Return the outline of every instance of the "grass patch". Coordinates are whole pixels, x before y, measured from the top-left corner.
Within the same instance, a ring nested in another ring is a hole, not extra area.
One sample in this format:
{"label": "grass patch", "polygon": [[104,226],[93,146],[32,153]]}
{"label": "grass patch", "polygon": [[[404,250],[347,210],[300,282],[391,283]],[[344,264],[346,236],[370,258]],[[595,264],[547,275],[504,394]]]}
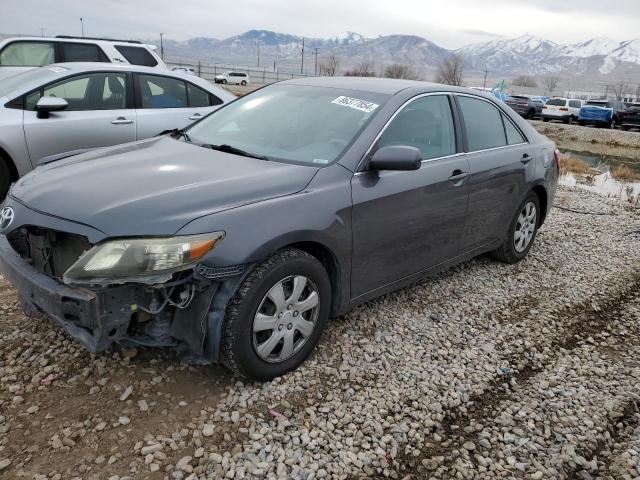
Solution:
{"label": "grass patch", "polygon": [[562,175],[569,172],[580,174],[586,174],[591,173],[592,167],[585,161],[581,159],[573,157],[566,155],[561,155],[560,162],[560,171]]}
{"label": "grass patch", "polygon": [[612,177],[619,180],[636,181],[640,181],[640,171],[631,168],[625,165],[617,165],[611,168],[611,173]]}

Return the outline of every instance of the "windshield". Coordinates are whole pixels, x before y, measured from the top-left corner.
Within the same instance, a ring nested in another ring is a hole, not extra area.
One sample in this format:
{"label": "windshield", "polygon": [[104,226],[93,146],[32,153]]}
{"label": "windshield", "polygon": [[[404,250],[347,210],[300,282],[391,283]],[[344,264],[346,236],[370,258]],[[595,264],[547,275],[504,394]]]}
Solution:
{"label": "windshield", "polygon": [[604,101],[589,101],[585,103],[587,104],[586,105],[602,107],[608,107],[608,103]]}
{"label": "windshield", "polygon": [[213,145],[226,145],[272,160],[305,164],[325,165],[335,161],[349,145],[386,100],[388,95],[332,88],[284,84],[270,86],[237,100],[194,125],[188,132],[191,142]]}
{"label": "windshield", "polygon": [[45,67],[37,68],[22,72],[0,80],[0,96],[9,96],[17,90],[25,88],[31,88],[31,84],[37,83],[33,87],[46,83],[50,80],[57,78],[60,72],[66,70],[64,67],[54,66],[47,66]]}

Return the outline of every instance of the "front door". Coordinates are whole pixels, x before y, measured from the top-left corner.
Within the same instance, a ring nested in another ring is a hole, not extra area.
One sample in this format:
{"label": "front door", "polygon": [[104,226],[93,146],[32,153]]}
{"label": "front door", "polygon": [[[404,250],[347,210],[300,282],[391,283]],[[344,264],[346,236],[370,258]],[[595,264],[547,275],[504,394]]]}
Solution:
{"label": "front door", "polygon": [[447,95],[431,95],[420,97],[405,105],[388,125],[372,150],[391,145],[405,145],[417,147],[422,153],[422,167],[415,171],[367,171],[356,174],[352,180],[353,211],[352,216],[353,234],[352,293],[354,298],[455,257],[458,253],[459,238],[463,228],[467,204],[466,176],[469,170],[466,156],[456,151],[456,138],[450,100]]}
{"label": "front door", "polygon": [[[24,132],[31,161],[34,167],[40,159],[47,156],[79,149],[108,146],[136,140],[136,110],[127,108],[127,81],[126,74],[115,72],[102,72],[75,76],[45,87],[27,95],[24,116]],[[43,96],[64,98],[69,105],[65,110],[51,113],[48,118],[38,118],[36,107],[37,101]]]}

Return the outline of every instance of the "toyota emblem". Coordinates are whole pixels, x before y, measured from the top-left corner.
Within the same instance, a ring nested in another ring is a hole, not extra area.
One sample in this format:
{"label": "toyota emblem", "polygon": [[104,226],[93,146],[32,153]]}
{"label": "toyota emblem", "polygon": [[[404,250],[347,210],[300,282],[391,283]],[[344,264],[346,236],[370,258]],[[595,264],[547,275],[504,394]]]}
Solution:
{"label": "toyota emblem", "polygon": [[14,219],[14,210],[10,207],[4,207],[0,212],[0,232],[6,231],[12,223]]}

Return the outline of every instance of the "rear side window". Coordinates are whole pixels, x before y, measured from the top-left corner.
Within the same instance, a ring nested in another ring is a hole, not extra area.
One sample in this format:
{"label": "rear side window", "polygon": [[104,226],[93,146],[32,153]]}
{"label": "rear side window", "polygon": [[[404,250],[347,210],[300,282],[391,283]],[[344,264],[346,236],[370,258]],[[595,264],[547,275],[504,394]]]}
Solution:
{"label": "rear side window", "polygon": [[188,106],[192,108],[206,107],[214,105],[218,105],[222,103],[222,100],[206,91],[190,83],[187,83]]}
{"label": "rear side window", "polygon": [[454,124],[450,105],[448,97],[439,95],[422,97],[410,103],[398,113],[385,130],[378,142],[377,148],[388,146],[412,146],[418,148],[422,154],[422,159],[436,158],[456,153]]}
{"label": "rear side window", "polygon": [[565,99],[553,98],[549,100],[548,99],[547,105],[558,106],[566,106],[566,102],[567,102]]}
{"label": "rear side window", "polygon": [[62,57],[62,61],[67,62],[110,62],[106,56],[98,46],[94,44],[74,43],[60,43]]}
{"label": "rear side window", "polygon": [[569,103],[569,107],[574,108],[580,108],[582,105],[580,101],[578,100],[570,100]]}
{"label": "rear side window", "polygon": [[152,54],[146,49],[142,47],[138,47],[118,45],[114,45],[117,51],[121,53],[130,64],[136,65],[153,67],[159,64]]}
{"label": "rear side window", "polygon": [[470,97],[459,96],[458,99],[462,113],[466,132],[469,151],[474,151],[503,146],[507,145],[505,131],[500,112],[497,108],[487,101],[482,100]]}
{"label": "rear side window", "polygon": [[37,67],[47,65],[55,62],[54,46],[52,42],[18,41],[19,42],[13,42],[5,46],[0,53],[0,66],[20,66]]}
{"label": "rear side window", "polygon": [[512,145],[526,142],[524,138],[520,132],[510,120],[502,113],[502,118],[504,125],[507,141],[508,145]]}
{"label": "rear side window", "polygon": [[179,79],[153,75],[138,75],[139,80],[142,108],[184,108],[188,107],[188,102],[185,82]]}

